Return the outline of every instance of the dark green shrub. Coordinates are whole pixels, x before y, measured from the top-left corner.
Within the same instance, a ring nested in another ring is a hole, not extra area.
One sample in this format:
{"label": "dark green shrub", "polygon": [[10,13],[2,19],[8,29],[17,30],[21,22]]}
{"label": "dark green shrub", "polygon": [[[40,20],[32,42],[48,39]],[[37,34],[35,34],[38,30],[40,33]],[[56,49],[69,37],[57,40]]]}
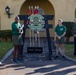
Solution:
{"label": "dark green shrub", "polygon": [[66,36],[66,42],[71,42],[69,40],[72,35],[72,28],[74,24],[74,22],[63,22],[63,25],[67,26],[66,27],[66,31],[67,29],[66,33],[65,38]]}
{"label": "dark green shrub", "polygon": [[10,30],[0,30],[0,38],[2,38],[6,40],[7,42],[7,38],[12,40],[12,31]]}

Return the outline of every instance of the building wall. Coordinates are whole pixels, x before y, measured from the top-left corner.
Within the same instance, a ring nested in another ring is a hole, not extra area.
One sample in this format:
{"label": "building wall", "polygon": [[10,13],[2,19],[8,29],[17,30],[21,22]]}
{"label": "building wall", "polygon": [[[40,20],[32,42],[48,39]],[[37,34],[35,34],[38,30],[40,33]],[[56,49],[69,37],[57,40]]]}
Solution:
{"label": "building wall", "polygon": [[[49,15],[53,14],[54,16],[54,20],[52,22],[54,26],[53,25],[53,29],[50,29],[50,33],[51,32],[53,32],[53,33],[51,33],[51,36],[54,36],[54,27],[58,24],[57,23],[58,19],[61,18],[65,21],[73,21],[75,17],[76,2],[76,0],[6,0],[8,1],[4,0],[0,0],[0,29],[2,30],[7,29],[11,29],[11,23],[14,21],[14,17],[17,15],[22,14],[27,14],[28,6],[31,5],[35,5],[33,6],[37,5],[41,6],[40,7],[44,9],[45,14],[51,14]],[[5,12],[5,7],[8,5],[10,8],[11,13],[13,13],[11,16],[10,20]],[[44,33],[43,37],[45,35]]]}

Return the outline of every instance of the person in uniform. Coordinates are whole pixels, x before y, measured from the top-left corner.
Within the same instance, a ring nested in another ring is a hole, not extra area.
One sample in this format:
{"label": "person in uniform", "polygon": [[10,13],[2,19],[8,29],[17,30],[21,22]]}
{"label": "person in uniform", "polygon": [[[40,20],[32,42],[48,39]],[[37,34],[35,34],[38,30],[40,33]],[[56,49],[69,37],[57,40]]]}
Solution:
{"label": "person in uniform", "polygon": [[23,24],[22,27],[20,23],[19,22],[19,17],[17,16],[16,15],[15,20],[12,24],[11,29],[12,27],[12,39],[14,47],[13,56],[13,61],[16,62],[20,61],[20,52],[22,44],[23,44],[22,39],[23,30],[22,30],[24,26]]}
{"label": "person in uniform", "polygon": [[74,24],[72,30],[72,31],[74,38],[74,54],[76,57],[76,17],[74,20]]}
{"label": "person in uniform", "polygon": [[64,49],[65,38],[64,37],[66,33],[66,27],[63,25],[62,24],[63,20],[62,22],[62,19],[59,19],[58,22],[58,24],[55,28],[56,41],[56,57],[54,58],[58,58],[59,57],[58,54],[59,47],[60,47],[62,51],[62,55],[64,59],[64,51],[65,47]]}

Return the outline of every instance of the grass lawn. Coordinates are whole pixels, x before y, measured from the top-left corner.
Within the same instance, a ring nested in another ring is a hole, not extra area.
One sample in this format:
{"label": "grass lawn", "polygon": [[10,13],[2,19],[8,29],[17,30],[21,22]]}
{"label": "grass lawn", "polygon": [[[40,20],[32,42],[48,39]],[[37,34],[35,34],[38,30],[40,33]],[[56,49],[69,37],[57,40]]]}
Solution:
{"label": "grass lawn", "polygon": [[[0,42],[0,59],[10,50],[13,46],[12,42]],[[76,59],[76,56],[73,55],[74,49],[74,45],[72,44],[65,44],[65,50],[66,48],[65,53],[65,54],[70,57]]]}
{"label": "grass lawn", "polygon": [[0,59],[10,50],[13,46],[12,42],[1,42],[0,40]]}
{"label": "grass lawn", "polygon": [[74,49],[74,44],[65,44],[65,54],[70,57],[76,59],[76,56],[73,55]]}

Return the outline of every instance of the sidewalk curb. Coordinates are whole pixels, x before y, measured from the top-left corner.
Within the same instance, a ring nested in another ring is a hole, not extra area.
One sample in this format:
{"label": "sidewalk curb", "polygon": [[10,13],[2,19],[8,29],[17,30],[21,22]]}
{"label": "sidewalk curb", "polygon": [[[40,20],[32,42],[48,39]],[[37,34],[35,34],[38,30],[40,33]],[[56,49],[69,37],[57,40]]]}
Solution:
{"label": "sidewalk curb", "polygon": [[1,61],[1,63],[5,61],[3,60],[5,60],[10,56],[14,49],[15,48],[10,49],[6,54],[7,55],[3,55],[5,56],[1,59],[0,63]]}
{"label": "sidewalk curb", "polygon": [[[66,55],[63,56],[67,57],[65,58],[71,61],[76,62],[76,59],[71,58]],[[62,52],[60,48],[59,51],[61,55],[62,53]]]}
{"label": "sidewalk curb", "polygon": [[71,58],[66,55],[64,56],[69,60],[74,61],[72,62],[76,62],[76,59]]}

